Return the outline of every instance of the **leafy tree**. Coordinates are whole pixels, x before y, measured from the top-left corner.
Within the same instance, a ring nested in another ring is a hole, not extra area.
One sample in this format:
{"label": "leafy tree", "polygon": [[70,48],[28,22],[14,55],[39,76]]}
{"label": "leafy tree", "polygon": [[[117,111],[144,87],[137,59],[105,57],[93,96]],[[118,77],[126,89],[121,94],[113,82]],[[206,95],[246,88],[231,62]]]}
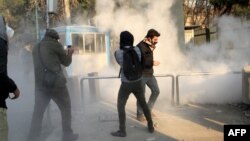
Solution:
{"label": "leafy tree", "polygon": [[[71,13],[75,13],[73,14],[71,14],[72,16],[73,19],[75,15],[77,15],[76,13],[87,13],[87,18],[92,18],[95,14],[95,0],[70,0],[70,7]],[[46,0],[30,0],[29,2],[28,0],[26,15],[29,17],[34,17],[34,12],[36,4],[35,1],[37,1],[37,4],[39,8],[39,14],[42,19],[41,21],[45,21],[40,24],[45,25],[46,17]],[[50,19],[52,23],[52,24],[57,22],[64,23],[65,23],[65,0],[58,0],[58,10],[56,14],[50,15]]]}
{"label": "leafy tree", "polygon": [[211,14],[212,8],[208,1],[209,0],[184,0],[184,19],[186,24],[187,20],[191,20],[188,22],[191,22],[192,25],[204,25],[208,26],[209,24],[209,19]]}
{"label": "leafy tree", "polygon": [[204,25],[208,27],[211,20],[215,17],[219,17],[223,15],[231,15],[240,17],[246,20],[250,20],[250,0],[184,0],[184,10],[185,24],[187,20],[187,19],[191,20],[191,24],[194,25]]}
{"label": "leafy tree", "polygon": [[26,10],[22,7],[24,7],[25,1],[23,0],[0,0],[0,14],[4,16],[6,20],[10,25],[14,27],[18,26],[18,23],[21,19],[22,21],[22,15],[19,13],[24,13],[25,11]]}
{"label": "leafy tree", "polygon": [[[46,17],[46,0],[0,0],[0,14],[5,16],[7,21],[12,25],[12,26],[17,27],[20,22],[31,23],[35,23],[35,15],[34,13],[36,5],[38,5],[41,25],[45,25]],[[94,17],[95,13],[95,0],[70,0],[70,7],[71,11],[72,18],[74,18],[75,13],[85,13],[86,17],[90,18]],[[50,16],[51,21],[57,22],[64,22],[65,10],[65,6],[64,1],[66,0],[58,0],[58,10],[57,14],[53,15]]]}
{"label": "leafy tree", "polygon": [[242,11],[244,13],[249,13],[250,9],[249,8],[250,1],[248,0],[210,0],[211,5],[215,6],[214,7],[214,11],[216,15],[221,16],[225,14],[230,15],[230,14],[234,15],[238,15],[238,16],[242,15]]}

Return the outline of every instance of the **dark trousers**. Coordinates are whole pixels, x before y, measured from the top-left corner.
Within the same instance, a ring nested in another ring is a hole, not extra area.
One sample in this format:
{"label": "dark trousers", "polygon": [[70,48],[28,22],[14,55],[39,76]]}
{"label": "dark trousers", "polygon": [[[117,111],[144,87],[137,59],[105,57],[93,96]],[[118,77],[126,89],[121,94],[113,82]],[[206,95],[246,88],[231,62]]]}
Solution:
{"label": "dark trousers", "polygon": [[[158,97],[160,92],[157,81],[155,77],[155,76],[148,77],[144,76],[143,76],[142,80],[143,86],[143,93],[145,98],[145,93],[146,85],[150,88],[151,92],[151,94],[148,101],[148,106],[150,111],[151,111]],[[137,115],[142,115],[143,113],[142,107],[141,106],[137,100]]]}
{"label": "dark trousers", "polygon": [[121,131],[125,131],[126,129],[125,123],[126,121],[126,117],[125,106],[127,101],[130,94],[131,93],[133,93],[137,100],[141,106],[144,114],[148,123],[149,126],[152,126],[153,124],[150,112],[144,97],[142,84],[141,79],[140,81],[127,83],[123,82],[122,83],[119,90],[118,97],[117,105],[119,118],[119,128]]}
{"label": "dark trousers", "polygon": [[33,115],[31,125],[30,132],[28,138],[30,141],[32,140],[33,141],[39,137],[41,132],[42,126],[42,121],[44,113],[49,104],[50,100],[52,100],[56,103],[60,110],[61,114],[62,121],[63,135],[70,134],[72,134],[71,121],[71,103],[67,87],[62,87],[55,89],[51,90],[41,89],[36,89],[35,94],[35,103]]}

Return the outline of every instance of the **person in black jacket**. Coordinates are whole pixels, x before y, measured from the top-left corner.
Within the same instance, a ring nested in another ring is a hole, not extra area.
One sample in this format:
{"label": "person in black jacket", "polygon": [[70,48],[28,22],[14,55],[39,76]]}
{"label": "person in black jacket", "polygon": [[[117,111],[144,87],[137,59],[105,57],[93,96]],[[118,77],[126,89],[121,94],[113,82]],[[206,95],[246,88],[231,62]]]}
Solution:
{"label": "person in black jacket", "polygon": [[[0,15],[0,135],[1,141],[8,141],[8,126],[6,110],[7,110],[6,100],[9,96],[11,99],[15,99],[19,97],[20,93],[20,92],[16,84],[15,83],[12,79],[8,77],[7,68],[8,42],[8,38],[6,30],[6,24],[3,16]],[[13,93],[15,95],[12,97],[10,97],[9,93]]]}
{"label": "person in black jacket", "polygon": [[[78,139],[79,135],[74,133],[71,125],[72,116],[71,113],[71,102],[69,94],[66,83],[66,78],[62,70],[61,65],[68,66],[72,63],[72,56],[74,51],[73,47],[68,49],[67,51],[63,49],[62,43],[58,42],[59,36],[56,30],[52,29],[47,29],[44,38],[34,47],[32,51],[33,59],[35,74],[35,103],[33,115],[31,125],[30,131],[28,136],[28,140],[32,141],[36,140],[41,136],[43,115],[50,101],[53,100],[57,105],[60,110],[61,114],[63,134],[62,137],[62,141],[74,141]],[[54,75],[54,82],[50,87],[44,79],[52,79]],[[50,73],[52,77],[47,75]]]}
{"label": "person in black jacket", "polygon": [[[137,45],[140,49],[142,53],[143,74],[143,78],[142,79],[144,87],[144,95],[145,93],[145,89],[146,85],[150,88],[151,92],[151,94],[148,101],[148,106],[151,112],[152,117],[156,116],[154,114],[153,112],[152,114],[152,109],[154,105],[156,100],[158,97],[160,92],[157,81],[154,75],[152,74],[154,73],[153,66],[157,66],[161,63],[159,61],[155,61],[153,57],[153,52],[156,47],[157,42],[158,44],[158,39],[160,35],[160,33],[154,29],[149,29],[151,30],[148,30],[146,37]],[[137,120],[142,121],[146,120],[145,119],[143,116],[142,108],[141,107],[137,101]]]}
{"label": "person in black jacket", "polygon": [[148,122],[148,131],[151,133],[155,132],[154,131],[153,122],[151,117],[150,112],[145,99],[143,91],[142,80],[142,76],[137,79],[132,81],[128,79],[125,75],[123,66],[124,61],[123,58],[124,54],[124,50],[129,48],[132,47],[138,56],[140,62],[141,60],[141,53],[139,48],[137,47],[133,47],[134,37],[131,33],[127,31],[124,31],[120,33],[120,49],[119,49],[115,51],[115,58],[118,64],[120,65],[121,69],[121,83],[120,88],[118,94],[117,102],[117,106],[119,118],[119,130],[111,133],[111,135],[119,137],[126,137],[126,125],[125,127],[126,117],[125,106],[130,94],[133,93],[136,98],[141,105],[145,116]]}
{"label": "person in black jacket", "polygon": [[[73,133],[71,122],[72,118],[71,111],[71,102],[69,93],[67,87],[66,82],[66,78],[60,65],[68,66],[72,63],[72,56],[74,51],[74,47],[64,50],[62,45],[59,41],[59,35],[56,30],[52,29],[47,29],[44,38],[33,48],[32,52],[33,60],[35,75],[35,102],[30,131],[28,137],[28,141],[34,141],[38,140],[41,136],[42,126],[42,122],[45,110],[48,106],[50,101],[53,100],[56,104],[60,110],[61,114],[62,124],[62,130],[63,132],[62,137],[62,141],[74,141],[78,139],[80,135]],[[54,83],[49,86],[44,79],[52,80],[54,76]],[[52,75],[48,76],[49,72]]]}

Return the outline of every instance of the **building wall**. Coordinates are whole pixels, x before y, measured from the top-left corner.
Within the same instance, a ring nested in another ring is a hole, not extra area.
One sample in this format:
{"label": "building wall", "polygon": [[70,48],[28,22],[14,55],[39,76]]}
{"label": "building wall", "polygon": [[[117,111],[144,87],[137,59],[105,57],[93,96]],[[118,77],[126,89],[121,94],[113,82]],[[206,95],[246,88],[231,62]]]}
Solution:
{"label": "building wall", "polygon": [[178,37],[177,35],[178,41],[177,39],[179,46],[180,48],[181,46],[181,48],[185,46],[184,30],[184,16],[183,5],[183,1],[181,0],[176,0],[175,3],[172,8],[172,12],[174,17],[176,17],[176,19],[175,20],[178,32]]}

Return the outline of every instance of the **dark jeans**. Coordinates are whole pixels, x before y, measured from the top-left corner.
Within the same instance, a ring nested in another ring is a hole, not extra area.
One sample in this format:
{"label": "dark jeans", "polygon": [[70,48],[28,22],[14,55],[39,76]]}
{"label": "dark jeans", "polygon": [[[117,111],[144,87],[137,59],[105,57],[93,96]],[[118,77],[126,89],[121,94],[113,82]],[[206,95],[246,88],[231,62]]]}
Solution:
{"label": "dark jeans", "polygon": [[28,138],[30,141],[34,141],[35,139],[39,138],[41,131],[42,125],[42,121],[44,113],[51,99],[56,103],[60,110],[61,114],[62,121],[63,135],[70,134],[72,134],[71,121],[71,103],[67,87],[59,87],[61,88],[50,90],[40,89],[36,89],[35,94],[35,103],[33,115],[31,125],[30,132]]}
{"label": "dark jeans", "polygon": [[[155,77],[156,76],[149,77],[143,76],[142,80],[143,84],[143,93],[145,98],[145,93],[146,85],[150,88],[151,92],[151,94],[148,101],[148,106],[150,111],[151,111],[155,103],[157,98],[158,98],[160,92],[157,81]],[[137,115],[141,115],[143,114],[141,106],[137,100]]]}
{"label": "dark jeans", "polygon": [[125,131],[126,130],[126,126],[125,125],[126,119],[125,106],[127,101],[130,94],[131,93],[133,93],[138,101],[142,107],[143,112],[148,122],[149,127],[150,126],[154,125],[153,124],[150,112],[146,102],[145,99],[143,92],[142,81],[140,80],[141,81],[127,83],[123,82],[122,83],[119,90],[118,97],[117,105],[119,118],[119,128],[121,131]]}

